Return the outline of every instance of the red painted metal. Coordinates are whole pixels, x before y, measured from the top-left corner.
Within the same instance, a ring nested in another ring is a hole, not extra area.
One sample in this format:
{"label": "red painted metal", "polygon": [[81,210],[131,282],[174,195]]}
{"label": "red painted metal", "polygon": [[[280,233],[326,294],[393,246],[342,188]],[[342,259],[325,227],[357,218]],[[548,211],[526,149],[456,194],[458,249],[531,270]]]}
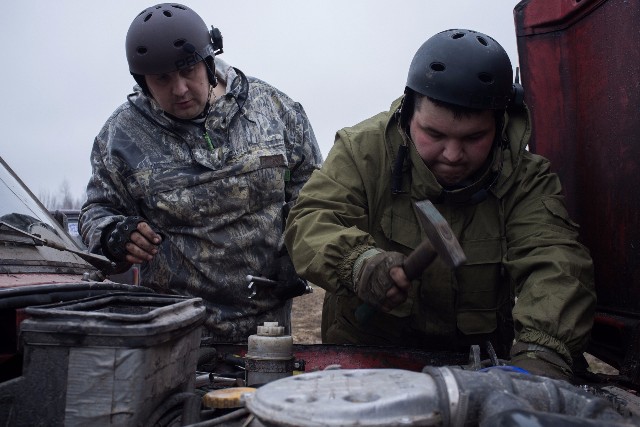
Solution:
{"label": "red painted metal", "polygon": [[333,365],[338,365],[343,369],[382,368],[392,368],[409,370],[419,372],[426,366],[460,365],[469,363],[469,355],[457,353],[438,353],[386,347],[319,344],[317,345],[294,345],[294,354],[297,359],[305,360],[305,368],[306,372],[321,370]]}
{"label": "red painted metal", "polygon": [[[522,82],[525,89],[525,100],[530,107],[533,123],[531,150],[552,160],[552,168],[563,180],[568,206],[573,218],[581,225],[581,237],[591,251],[594,261],[599,311],[635,320],[635,329],[640,319],[640,192],[637,187],[640,174],[640,7],[638,0],[526,0],[519,3],[514,10]],[[623,348],[627,343],[609,343]]]}
{"label": "red painted metal", "polygon": [[[465,365],[469,363],[469,354],[457,352],[432,352],[420,350],[390,347],[328,344],[293,344],[293,355],[296,360],[304,362],[304,372],[311,372],[321,370],[338,365],[343,369],[386,368],[404,369],[419,372],[426,366]],[[223,360],[225,356],[245,357],[247,346],[239,344],[214,344],[217,353]]]}

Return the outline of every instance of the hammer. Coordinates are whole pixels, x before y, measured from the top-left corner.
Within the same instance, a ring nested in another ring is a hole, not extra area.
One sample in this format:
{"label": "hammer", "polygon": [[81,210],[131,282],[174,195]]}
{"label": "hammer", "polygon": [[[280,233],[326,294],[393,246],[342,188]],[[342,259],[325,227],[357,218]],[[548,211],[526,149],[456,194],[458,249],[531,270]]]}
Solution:
{"label": "hammer", "polygon": [[432,203],[428,200],[423,200],[414,203],[414,208],[417,216],[428,238],[412,251],[403,264],[405,274],[409,280],[415,280],[438,254],[448,266],[455,269],[466,262],[466,257],[459,243],[449,225]]}
{"label": "hammer", "polygon": [[[419,277],[427,266],[439,255],[448,266],[455,269],[466,262],[466,256],[449,225],[430,200],[423,200],[414,203],[414,210],[427,236],[425,240],[409,254],[402,266],[406,276],[410,281]],[[362,304],[355,311],[356,318],[359,323],[366,323],[376,310],[368,304]]]}

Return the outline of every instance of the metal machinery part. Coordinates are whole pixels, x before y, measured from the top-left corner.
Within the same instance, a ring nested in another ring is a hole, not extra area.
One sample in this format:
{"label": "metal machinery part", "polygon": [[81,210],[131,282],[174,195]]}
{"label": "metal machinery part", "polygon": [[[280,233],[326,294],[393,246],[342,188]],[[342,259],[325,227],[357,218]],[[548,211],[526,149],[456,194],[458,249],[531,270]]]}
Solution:
{"label": "metal machinery part", "polygon": [[246,407],[259,421],[254,425],[277,426],[459,426],[468,425],[491,426],[557,425],[562,426],[623,426],[640,425],[637,419],[626,419],[612,408],[608,402],[566,382],[508,370],[508,367],[498,367],[480,371],[469,371],[458,368],[440,367],[427,367],[422,373],[393,369],[328,370],[304,374],[278,380],[258,388],[254,394],[246,396]]}
{"label": "metal machinery part", "polygon": [[263,326],[257,326],[257,334],[249,336],[247,351],[245,358],[246,378],[248,386],[258,386],[282,378],[293,375],[294,366],[293,345],[293,338],[289,335],[284,335],[284,327],[278,325],[278,322],[264,322]]}
{"label": "metal machinery part", "polygon": [[[192,373],[196,370],[198,345],[205,316],[205,308],[201,299],[166,295],[120,292],[60,303],[26,308],[29,318],[20,323],[25,362],[16,397],[15,414],[7,425],[39,425],[44,422],[48,425],[107,425],[134,426],[144,424],[163,414],[164,409],[182,405],[192,398],[195,379]],[[33,399],[39,392],[42,398]],[[3,393],[0,387],[0,402]]]}

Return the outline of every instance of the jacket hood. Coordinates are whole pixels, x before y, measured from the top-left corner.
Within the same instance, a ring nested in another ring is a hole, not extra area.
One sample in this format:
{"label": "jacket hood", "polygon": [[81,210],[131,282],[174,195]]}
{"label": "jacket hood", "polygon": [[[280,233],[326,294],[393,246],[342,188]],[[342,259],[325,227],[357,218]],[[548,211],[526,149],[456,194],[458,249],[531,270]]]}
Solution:
{"label": "jacket hood", "polygon": [[503,143],[501,149],[503,153],[503,160],[501,172],[493,192],[500,198],[509,190],[527,147],[531,136],[531,124],[529,108],[525,105],[521,108],[508,109],[505,113],[503,127],[501,135]]}

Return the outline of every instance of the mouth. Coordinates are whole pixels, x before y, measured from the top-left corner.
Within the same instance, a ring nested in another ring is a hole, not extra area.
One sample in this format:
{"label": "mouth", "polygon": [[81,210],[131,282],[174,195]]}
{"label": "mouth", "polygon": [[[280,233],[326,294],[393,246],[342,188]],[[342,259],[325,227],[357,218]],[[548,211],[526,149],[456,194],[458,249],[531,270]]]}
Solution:
{"label": "mouth", "polygon": [[448,166],[438,168],[436,172],[437,179],[442,183],[448,185],[454,185],[458,183],[466,178],[466,170],[462,165],[456,166],[446,165]]}
{"label": "mouth", "polygon": [[175,105],[179,108],[183,109],[188,108],[190,107],[193,101],[191,100],[187,100],[183,101],[180,101],[175,103]]}

